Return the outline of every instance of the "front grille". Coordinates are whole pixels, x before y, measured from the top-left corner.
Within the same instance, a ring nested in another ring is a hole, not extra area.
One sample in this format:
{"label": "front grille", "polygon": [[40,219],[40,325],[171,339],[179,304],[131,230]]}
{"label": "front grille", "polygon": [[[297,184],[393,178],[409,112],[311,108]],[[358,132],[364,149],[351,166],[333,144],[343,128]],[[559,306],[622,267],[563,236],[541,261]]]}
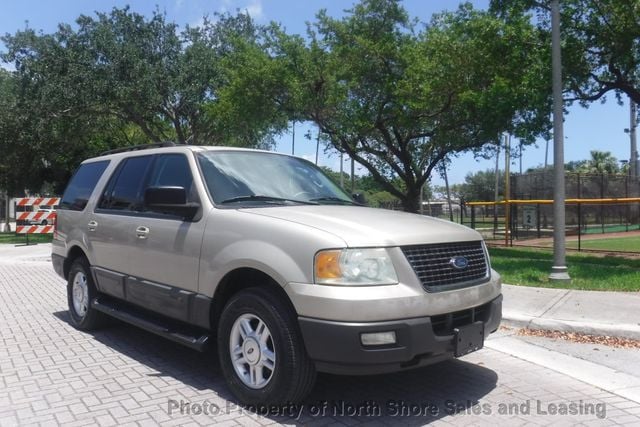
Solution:
{"label": "front grille", "polygon": [[490,314],[490,307],[491,303],[489,303],[469,309],[456,312],[431,317],[431,322],[434,334],[440,336],[453,335],[455,327],[456,328],[467,325],[477,321],[487,322]]}
{"label": "front grille", "polygon": [[[435,291],[468,286],[488,276],[488,264],[484,249],[481,241],[473,242],[445,243],[438,244],[402,247],[402,250],[426,291]],[[464,257],[468,262],[467,268],[456,268],[450,264],[453,257]]]}

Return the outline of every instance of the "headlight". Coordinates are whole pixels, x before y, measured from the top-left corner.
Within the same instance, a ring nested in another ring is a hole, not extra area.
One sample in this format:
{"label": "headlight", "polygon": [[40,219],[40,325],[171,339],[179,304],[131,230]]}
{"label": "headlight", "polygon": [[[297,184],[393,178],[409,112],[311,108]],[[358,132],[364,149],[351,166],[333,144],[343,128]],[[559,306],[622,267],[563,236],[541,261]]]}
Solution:
{"label": "headlight", "polygon": [[395,270],[386,250],[382,248],[365,249],[349,249],[320,251],[316,254],[314,266],[315,282],[319,284],[340,285],[385,285],[394,284],[398,282]]}

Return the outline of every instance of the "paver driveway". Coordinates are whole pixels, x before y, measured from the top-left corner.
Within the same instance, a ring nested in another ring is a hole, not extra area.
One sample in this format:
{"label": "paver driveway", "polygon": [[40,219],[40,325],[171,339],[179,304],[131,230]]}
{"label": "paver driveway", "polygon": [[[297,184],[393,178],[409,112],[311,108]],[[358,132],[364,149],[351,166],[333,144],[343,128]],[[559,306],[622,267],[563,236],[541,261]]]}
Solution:
{"label": "paver driveway", "polygon": [[640,424],[640,409],[637,404],[564,375],[494,350],[485,349],[462,359],[399,374],[370,377],[348,377],[321,375],[310,398],[301,407],[259,408],[258,413],[237,406],[225,385],[213,354],[201,354],[119,322],[92,335],[77,331],[69,325],[66,309],[65,283],[54,274],[47,259],[45,244],[36,249],[25,248],[0,252],[0,425],[61,424],[70,425],[188,425],[266,425],[276,423],[314,425],[344,424],[351,425],[363,423],[421,425],[429,423],[463,425],[576,425]]}

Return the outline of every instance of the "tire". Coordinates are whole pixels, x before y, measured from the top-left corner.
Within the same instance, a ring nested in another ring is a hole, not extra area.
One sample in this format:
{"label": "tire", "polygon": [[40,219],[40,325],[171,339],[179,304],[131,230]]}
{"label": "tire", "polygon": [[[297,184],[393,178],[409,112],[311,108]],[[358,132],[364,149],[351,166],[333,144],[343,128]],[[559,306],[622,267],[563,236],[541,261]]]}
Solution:
{"label": "tire", "polygon": [[222,372],[231,390],[242,403],[250,405],[296,403],[304,399],[312,389],[315,382],[316,374],[314,365],[307,355],[301,335],[298,328],[296,316],[289,307],[275,295],[262,288],[249,288],[238,293],[229,300],[222,312],[218,327],[218,353]]}
{"label": "tire", "polygon": [[73,263],[69,271],[67,287],[68,304],[71,323],[75,327],[80,330],[87,331],[93,330],[103,325],[106,316],[91,307],[91,302],[97,295],[97,291],[90,270],[88,260],[84,257],[80,257],[73,261]]}
{"label": "tire", "polygon": [[45,219],[46,220],[42,220],[41,223],[42,226],[46,226],[48,225],[48,221]]}

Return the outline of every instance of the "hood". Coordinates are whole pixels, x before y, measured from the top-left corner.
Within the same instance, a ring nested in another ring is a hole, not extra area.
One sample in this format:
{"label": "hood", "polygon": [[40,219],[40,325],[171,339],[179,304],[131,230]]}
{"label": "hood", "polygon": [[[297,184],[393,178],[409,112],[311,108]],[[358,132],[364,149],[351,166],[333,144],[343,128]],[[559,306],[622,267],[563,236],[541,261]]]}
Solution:
{"label": "hood", "polygon": [[449,242],[482,240],[480,234],[470,228],[446,221],[426,216],[382,209],[353,206],[330,205],[306,206],[295,206],[242,209],[238,210],[245,213],[270,217],[301,224],[331,233],[343,239],[348,247],[397,246]]}

